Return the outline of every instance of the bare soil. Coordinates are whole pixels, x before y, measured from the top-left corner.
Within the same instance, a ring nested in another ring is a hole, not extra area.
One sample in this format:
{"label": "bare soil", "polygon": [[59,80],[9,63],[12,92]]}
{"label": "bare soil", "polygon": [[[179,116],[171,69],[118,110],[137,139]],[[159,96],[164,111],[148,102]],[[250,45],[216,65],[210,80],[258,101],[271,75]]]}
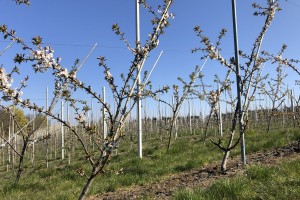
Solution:
{"label": "bare soil", "polygon": [[[110,192],[103,194],[92,196],[87,199],[92,200],[127,200],[140,199],[147,196],[147,199],[171,199],[176,192],[181,189],[191,189],[195,187],[199,187],[206,188],[212,184],[215,181],[222,178],[227,178],[234,177],[237,175],[245,175],[245,171],[239,157],[229,160],[228,165],[228,169],[226,173],[222,173],[219,168],[219,163],[215,163],[204,167],[200,169],[195,169],[188,171],[180,173],[170,175],[155,183],[153,183],[143,186],[136,185],[129,188],[121,188],[114,192]],[[270,166],[275,165],[285,160],[291,160],[300,159],[300,151],[299,146],[297,142],[296,142],[282,148],[276,148],[271,151],[265,152],[258,152],[247,156],[247,166],[256,165],[261,165]]]}

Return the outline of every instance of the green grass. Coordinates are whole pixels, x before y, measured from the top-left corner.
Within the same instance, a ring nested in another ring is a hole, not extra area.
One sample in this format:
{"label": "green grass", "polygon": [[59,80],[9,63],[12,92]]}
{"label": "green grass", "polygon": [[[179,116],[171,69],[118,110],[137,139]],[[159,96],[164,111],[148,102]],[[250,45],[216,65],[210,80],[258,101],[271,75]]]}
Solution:
{"label": "green grass", "polygon": [[[144,141],[143,158],[142,160],[137,157],[136,146],[136,142],[133,149],[129,149],[129,142],[125,140],[120,145],[119,154],[112,157],[103,175],[97,176],[90,190],[89,195],[118,190],[118,188],[136,185],[144,185],[154,182],[172,174],[196,168],[200,168],[205,165],[214,162],[220,162],[222,157],[222,153],[219,149],[209,142],[204,143],[199,140],[202,136],[198,135],[194,136],[181,134],[184,135],[172,144],[170,151],[166,151],[166,138],[162,144],[159,139],[155,138]],[[47,200],[54,199],[76,199],[80,193],[86,181],[86,177],[78,174],[76,170],[81,167],[88,175],[90,171],[89,165],[85,162],[84,157],[80,157],[79,151],[76,151],[77,156],[69,166],[67,163],[67,159],[63,161],[59,160],[53,160],[50,164],[50,168],[45,170],[43,160],[45,155],[37,155],[37,162],[33,167],[30,163],[28,158],[25,160],[23,173],[19,184],[13,184],[15,174],[12,172],[5,172],[5,167],[0,168],[0,199],[11,199],[15,200],[32,199],[32,200],[39,199]],[[246,135],[247,153],[259,151],[279,146],[285,146],[293,140],[300,137],[299,131],[291,129],[285,132],[281,131],[273,132],[267,135],[259,131],[249,131]],[[248,169],[248,178],[239,178],[235,184],[225,180],[215,184],[207,191],[221,190],[225,193],[221,193],[225,198],[232,199],[229,197],[239,197],[247,194],[250,198],[254,195],[252,190],[246,191],[247,186],[244,190],[243,184],[249,184],[247,181],[259,183],[264,181],[264,177],[268,177],[268,173],[264,168],[254,167]],[[177,194],[177,199],[189,199],[197,194],[204,195],[203,191],[197,189],[191,192],[184,191]],[[234,156],[239,155],[239,147],[230,155]],[[295,179],[293,184],[300,184]],[[210,198],[213,199],[222,196],[214,196]],[[202,199],[207,199],[205,195]]]}
{"label": "green grass", "polygon": [[180,191],[175,195],[174,199],[179,200],[211,200],[220,199],[224,200],[229,199],[238,199],[243,200],[258,199],[271,200],[282,199],[295,200],[300,199],[300,163],[298,159],[290,162],[286,161],[277,166],[268,167],[256,166],[249,167],[246,171],[246,175],[230,179],[223,179],[216,182],[206,189],[196,188],[192,190],[184,190]]}

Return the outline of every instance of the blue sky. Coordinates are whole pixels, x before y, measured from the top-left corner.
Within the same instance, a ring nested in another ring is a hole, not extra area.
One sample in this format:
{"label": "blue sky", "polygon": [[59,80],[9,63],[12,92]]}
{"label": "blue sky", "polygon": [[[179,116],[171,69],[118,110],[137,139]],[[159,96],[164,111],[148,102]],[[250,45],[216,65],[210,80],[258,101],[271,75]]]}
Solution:
{"label": "blue sky", "polygon": [[[77,57],[82,61],[96,42],[98,45],[80,72],[78,77],[90,84],[99,91],[104,84],[102,70],[98,67],[96,58],[101,55],[108,59],[108,63],[116,77],[121,72],[126,72],[133,56],[128,52],[123,43],[111,31],[112,24],[118,22],[127,39],[134,47],[135,33],[135,1],[116,0],[112,1],[96,0],[32,0],[30,6],[16,6],[12,0],[0,0],[0,24],[6,24],[17,31],[17,35],[26,41],[30,41],[33,36],[40,35],[45,43],[49,43],[55,50],[55,56],[62,57],[62,64],[66,67],[71,67]],[[167,84],[171,85],[178,82],[176,77],[180,76],[186,79],[195,66],[202,64],[200,53],[191,54],[191,49],[200,46],[199,40],[193,31],[194,26],[199,25],[213,42],[223,26],[229,31],[223,42],[224,57],[233,57],[233,42],[230,0],[176,0],[170,11],[176,15],[165,35],[161,37],[159,46],[150,56],[145,65],[145,69],[150,70],[161,50],[164,52],[151,78],[155,87]],[[265,38],[262,48],[274,53],[278,52],[283,44],[289,45],[285,55],[290,58],[300,59],[299,47],[300,43],[300,0],[295,0],[281,1],[282,11],[278,13]],[[255,0],[239,0],[237,5],[240,50],[249,51],[254,40],[261,28],[264,18],[260,17],[254,17],[251,5]],[[51,78],[47,75],[37,76],[31,73],[28,90],[25,90],[24,96],[43,100],[46,86],[52,87]],[[142,43],[151,30],[150,22],[151,16],[141,7],[141,37]],[[220,74],[224,72],[223,67],[214,62],[208,62],[203,71],[208,82],[213,81],[213,74]],[[0,63],[7,67],[13,66],[11,60],[16,52],[23,52],[15,45],[0,57]],[[293,79],[300,79],[290,72],[287,84],[294,85]],[[0,47],[1,51],[9,44],[0,39]],[[22,70],[29,73],[30,66],[23,65]],[[163,1],[147,1],[150,5],[156,4]],[[270,72],[275,71],[275,67],[270,67]],[[262,4],[266,1],[259,0]]]}

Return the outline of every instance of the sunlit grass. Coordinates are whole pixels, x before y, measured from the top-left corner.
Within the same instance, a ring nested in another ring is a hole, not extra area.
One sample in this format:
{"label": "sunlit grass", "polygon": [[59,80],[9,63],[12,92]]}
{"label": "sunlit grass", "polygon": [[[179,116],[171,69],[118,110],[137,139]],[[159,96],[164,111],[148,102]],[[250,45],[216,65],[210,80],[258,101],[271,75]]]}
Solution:
{"label": "sunlit grass", "polygon": [[258,199],[300,199],[300,164],[299,160],[295,160],[290,162],[286,161],[277,166],[268,167],[266,166],[255,166],[249,167],[246,171],[246,175],[230,179],[224,179],[217,181],[207,188],[208,189],[195,188],[192,190],[184,190],[180,191],[175,195],[174,199],[181,200],[199,200],[204,199],[208,200],[223,199],[239,199],[243,200]]}
{"label": "sunlit grass", "polygon": [[[157,138],[148,139],[144,142],[143,155],[143,159],[138,158],[136,148],[137,144],[133,144],[133,149],[128,148],[130,145],[128,141],[123,141],[120,145],[119,154],[113,156],[105,169],[105,173],[96,178],[90,190],[89,195],[114,191],[121,187],[129,187],[135,185],[145,185],[159,180],[172,174],[197,168],[213,162],[220,162],[222,157],[222,152],[216,147],[208,141],[204,144],[200,139],[202,135],[196,134],[195,136],[187,134],[182,134],[182,136],[172,143],[171,149],[167,151],[166,146],[167,141],[165,137],[163,143]],[[19,184],[14,184],[15,173],[11,172],[5,172],[5,167],[1,167],[0,195],[1,199],[45,199],[76,199],[81,191],[86,181],[86,177],[78,174],[77,169],[82,168],[88,176],[90,170],[89,165],[85,162],[84,156],[80,156],[80,152],[78,149],[76,153],[77,156],[69,166],[67,159],[63,160],[51,160],[49,169],[45,169],[44,155],[37,155],[37,161],[33,166],[27,158],[25,162],[25,167]],[[206,191],[196,189],[192,191],[183,191],[177,195],[177,199],[192,199],[196,195],[197,199],[215,199],[224,198],[231,199],[237,197],[245,198],[255,197],[259,191],[254,192],[245,186],[255,181],[255,185],[264,184],[265,179],[273,178],[267,169],[257,166],[248,169],[248,177],[237,178],[235,184],[228,180],[219,181]],[[252,130],[246,133],[247,154],[258,151],[265,150],[274,147],[287,145],[291,141],[296,139],[300,135],[298,130],[291,130],[286,132],[280,131],[274,131],[267,135],[261,131],[256,131]],[[293,182],[280,182],[289,185],[298,185],[299,190],[299,182],[296,178]],[[239,147],[232,154],[233,157],[239,155]],[[291,187],[291,193],[298,191],[296,187]],[[216,189],[224,192],[219,194],[213,194]],[[276,185],[274,181],[274,190]]]}

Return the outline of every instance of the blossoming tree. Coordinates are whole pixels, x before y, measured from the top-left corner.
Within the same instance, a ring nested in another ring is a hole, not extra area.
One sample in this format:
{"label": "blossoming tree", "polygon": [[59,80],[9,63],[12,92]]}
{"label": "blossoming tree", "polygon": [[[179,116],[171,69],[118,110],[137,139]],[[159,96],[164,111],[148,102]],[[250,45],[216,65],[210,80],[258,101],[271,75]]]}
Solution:
{"label": "blossoming tree", "polygon": [[[11,86],[13,76],[17,75],[18,69],[17,68],[8,73],[2,65],[0,68],[0,75],[1,79],[0,86],[1,95],[3,99],[16,105],[42,113],[61,123],[68,128],[70,132],[76,136],[81,146],[86,159],[90,163],[91,169],[90,173],[86,174],[88,178],[86,183],[78,199],[84,199],[95,177],[100,174],[104,173],[104,168],[107,164],[111,156],[113,149],[117,147],[120,141],[125,134],[124,129],[124,124],[135,104],[137,96],[135,91],[138,81],[136,71],[141,74],[144,63],[151,51],[158,46],[160,36],[165,33],[165,29],[169,24],[169,19],[174,17],[168,12],[173,2],[172,0],[164,0],[163,5],[159,6],[159,12],[157,12],[144,0],[139,3],[153,15],[152,26],[153,24],[153,32],[148,35],[148,39],[143,43],[136,45],[140,48],[132,48],[117,23],[111,27],[114,32],[125,44],[134,56],[132,63],[129,67],[126,75],[121,74],[122,85],[117,85],[115,79],[109,67],[106,63],[106,58],[103,56],[98,57],[99,62],[99,66],[103,69],[104,77],[110,88],[116,106],[115,110],[104,100],[102,95],[98,94],[91,86],[79,80],[77,76],[79,69],[76,64],[70,69],[61,65],[59,57],[55,57],[53,48],[43,45],[42,38],[39,36],[32,38],[32,45],[26,43],[16,35],[14,30],[10,30],[6,25],[0,25],[0,31],[3,35],[4,39],[9,39],[17,42],[22,47],[25,52],[16,54],[14,61],[19,64],[26,63],[32,63],[32,69],[39,74],[51,72],[53,76],[53,82],[55,86],[54,96],[51,105],[47,108],[42,107],[37,104],[31,99],[21,99],[22,91],[26,86],[26,82],[29,77],[25,76],[19,87],[13,89]],[[52,110],[58,98],[69,102],[70,107],[74,110],[75,120],[80,124],[87,135],[94,135],[95,131],[93,124],[89,124],[85,116],[90,109],[86,101],[76,98],[72,96],[73,92],[78,90],[85,92],[87,96],[91,97],[97,100],[106,111],[108,119],[108,132],[106,138],[92,138],[97,145],[98,149],[98,153],[94,153],[86,147],[87,145],[79,133],[77,128],[71,125],[67,120],[63,119]],[[150,82],[142,82],[138,85],[141,90],[139,97],[142,98],[162,92],[166,92],[167,86],[160,90],[153,91],[150,86]],[[29,5],[29,1],[16,0],[16,3]],[[148,79],[147,74],[145,74],[144,81]]]}
{"label": "blossoming tree", "polygon": [[[277,12],[281,10],[279,6],[279,0],[267,0],[264,6],[255,3],[252,5],[256,10],[254,13],[255,16],[260,16],[265,17],[265,20],[261,30],[258,34],[249,53],[241,51],[237,52],[244,62],[239,64],[240,73],[236,70],[235,66],[238,61],[234,58],[226,58],[222,55],[222,51],[220,47],[220,38],[222,38],[226,31],[220,31],[219,39],[214,45],[210,39],[203,34],[203,31],[198,25],[194,30],[201,40],[202,47],[194,49],[194,52],[199,51],[203,52],[212,60],[216,61],[230,71],[236,74],[238,79],[240,79],[240,85],[239,83],[241,98],[242,102],[236,101],[235,110],[232,119],[231,127],[226,136],[228,137],[219,137],[217,141],[211,140],[214,144],[224,152],[221,167],[222,172],[227,170],[227,163],[231,150],[235,148],[240,142],[248,127],[248,112],[250,105],[253,101],[261,83],[267,76],[263,76],[261,70],[265,63],[278,65],[288,67],[300,76],[300,73],[296,65],[299,61],[299,60],[284,58],[283,55],[286,49],[285,45],[278,54],[273,54],[266,51],[261,51],[263,40]],[[236,138],[236,129],[239,125],[240,133]],[[241,111],[239,108],[239,102],[241,105]]]}

